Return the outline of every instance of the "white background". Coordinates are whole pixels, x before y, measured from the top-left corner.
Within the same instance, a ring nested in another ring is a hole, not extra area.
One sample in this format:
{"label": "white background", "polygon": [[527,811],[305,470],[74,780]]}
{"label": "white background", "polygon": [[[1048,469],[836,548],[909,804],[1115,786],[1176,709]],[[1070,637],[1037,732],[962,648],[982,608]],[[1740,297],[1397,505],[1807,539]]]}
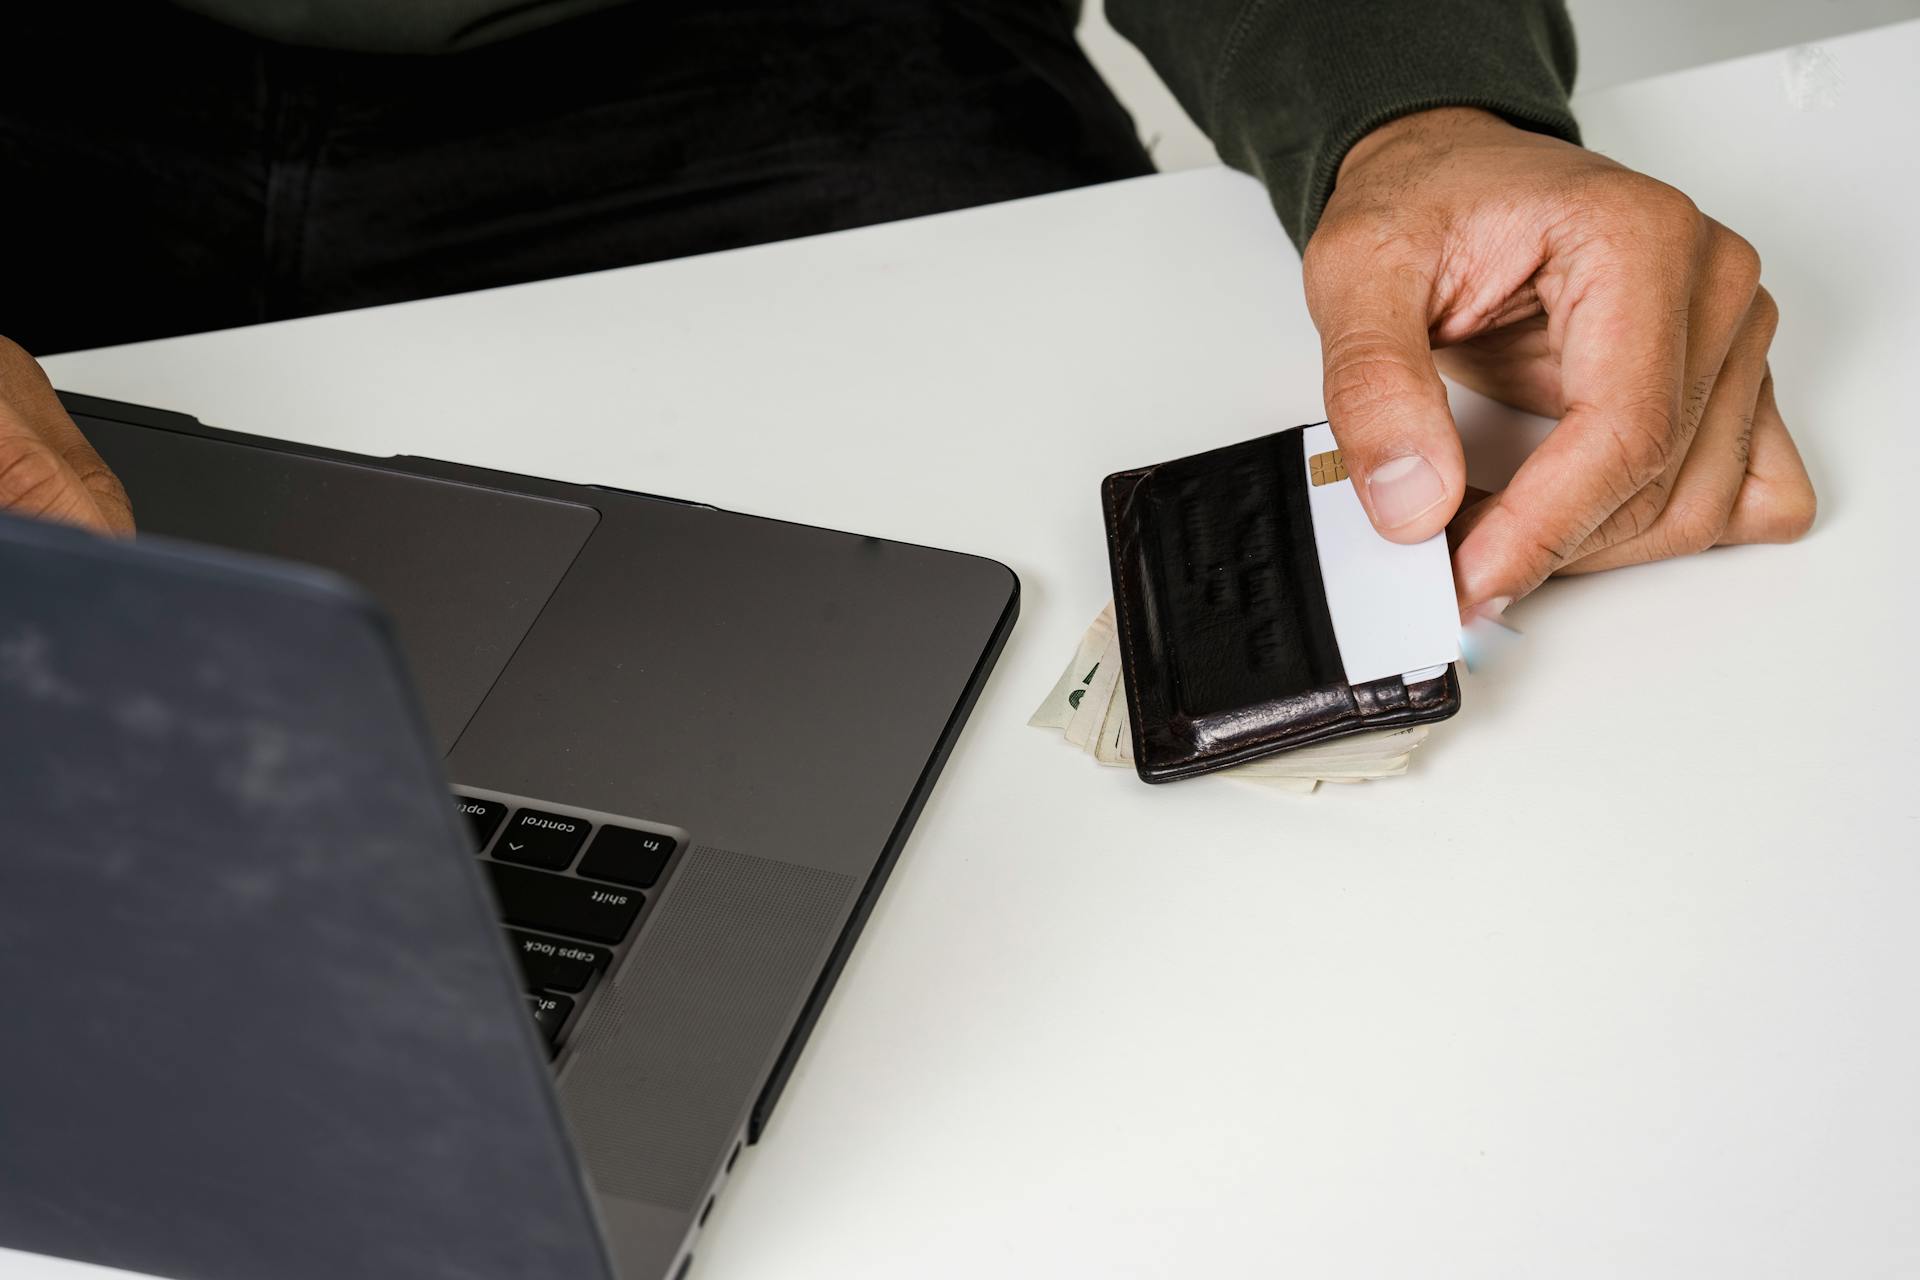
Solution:
{"label": "white background", "polygon": [[[1826,44],[1841,77],[1831,106],[1794,108],[1775,54],[1588,97],[1579,109],[1595,144],[1680,185],[1759,245],[1784,316],[1773,367],[1824,503],[1811,538],[1551,584],[1512,613],[1528,638],[1396,781],[1296,799],[1210,779],[1151,789],[1023,725],[1108,591],[1095,490],[1102,474],[1318,417],[1317,347],[1299,295],[1297,262],[1255,186],[1221,171],[1183,174],[822,239],[477,295],[52,360],[60,386],[195,411],[217,426],[617,484],[992,555],[1021,573],[1026,612],[760,1147],[744,1157],[706,1232],[695,1274],[713,1280],[928,1276],[1908,1277],[1920,1272],[1920,1038],[1915,1025],[1920,946],[1912,509],[1920,455],[1913,390],[1918,24]],[[13,1258],[0,1274],[39,1280],[68,1270]]]}

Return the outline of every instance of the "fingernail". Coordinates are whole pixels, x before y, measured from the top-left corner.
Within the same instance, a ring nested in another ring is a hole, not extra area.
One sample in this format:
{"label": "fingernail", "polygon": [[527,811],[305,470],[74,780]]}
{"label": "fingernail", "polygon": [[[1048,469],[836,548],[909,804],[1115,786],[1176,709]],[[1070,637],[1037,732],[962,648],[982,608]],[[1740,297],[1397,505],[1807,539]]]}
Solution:
{"label": "fingernail", "polygon": [[1491,598],[1469,609],[1466,613],[1464,620],[1485,619],[1498,622],[1502,621],[1505,611],[1513,603],[1513,596],[1500,596]]}
{"label": "fingernail", "polygon": [[1409,523],[1445,499],[1444,484],[1434,467],[1420,454],[1410,453],[1392,459],[1371,471],[1367,481],[1371,508],[1377,525],[1383,529],[1394,529]]}

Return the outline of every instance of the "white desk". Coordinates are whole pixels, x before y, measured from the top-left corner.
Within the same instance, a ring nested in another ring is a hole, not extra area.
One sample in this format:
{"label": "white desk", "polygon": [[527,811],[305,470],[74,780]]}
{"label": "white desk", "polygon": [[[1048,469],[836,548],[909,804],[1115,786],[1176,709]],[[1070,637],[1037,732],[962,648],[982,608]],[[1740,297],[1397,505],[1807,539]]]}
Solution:
{"label": "white desk", "polygon": [[[1026,586],[1024,617],[774,1120],[715,1213],[695,1273],[706,1280],[866,1276],[1910,1276],[1920,1272],[1920,877],[1913,517],[1920,464],[1915,388],[1920,23],[1832,41],[1838,104],[1797,110],[1783,92],[1781,55],[1758,57],[1595,95],[1581,105],[1592,144],[1677,183],[1760,246],[1785,316],[1774,360],[1782,402],[1822,494],[1823,516],[1809,540],[1552,584],[1514,611],[1529,640],[1496,675],[1469,680],[1465,708],[1399,781],[1293,799],[1214,780],[1150,789],[1022,724],[1108,591],[1095,485],[1104,473],[1311,419],[1320,412],[1317,355],[1292,254],[1253,184],[1220,171],[1185,174],[809,241],[420,304],[55,359],[59,386],[194,411],[212,423],[374,453],[411,452],[705,499],[728,507],[986,553],[1014,565]],[[12,1257],[9,1278],[80,1274]]]}

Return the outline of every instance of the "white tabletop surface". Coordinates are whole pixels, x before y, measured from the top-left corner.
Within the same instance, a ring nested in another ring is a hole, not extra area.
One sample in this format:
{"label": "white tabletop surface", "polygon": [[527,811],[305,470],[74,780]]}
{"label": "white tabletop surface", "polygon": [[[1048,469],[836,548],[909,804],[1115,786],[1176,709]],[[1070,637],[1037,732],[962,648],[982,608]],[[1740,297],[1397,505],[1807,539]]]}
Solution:
{"label": "white tabletop surface", "polygon": [[[1296,798],[1213,779],[1151,789],[1023,724],[1109,591],[1095,492],[1100,476],[1319,416],[1317,349],[1292,252],[1252,182],[1219,170],[1177,175],[806,241],[419,304],[61,357],[48,362],[61,387],[182,409],[214,424],[377,454],[408,452],[691,497],[742,510],[983,553],[1013,565],[1026,587],[1021,621],[761,1145],[744,1159],[698,1249],[703,1280],[1015,1276],[1893,1277],[1920,1274],[1920,817],[1913,512],[1920,507],[1919,282],[1920,22],[1627,86],[1580,102],[1590,144],[1677,184],[1760,247],[1784,317],[1774,356],[1780,400],[1822,495],[1822,517],[1808,540],[1553,583],[1513,611],[1527,639],[1501,668],[1467,681],[1464,707],[1398,780]],[[0,1257],[10,1280],[84,1274],[15,1254]]]}

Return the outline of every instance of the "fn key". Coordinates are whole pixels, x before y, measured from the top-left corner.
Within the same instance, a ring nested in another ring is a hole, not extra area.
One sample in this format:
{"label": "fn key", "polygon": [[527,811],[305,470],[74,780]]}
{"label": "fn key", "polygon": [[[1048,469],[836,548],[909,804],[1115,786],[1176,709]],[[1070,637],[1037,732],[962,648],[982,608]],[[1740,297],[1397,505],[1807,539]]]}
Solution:
{"label": "fn key", "polygon": [[604,824],[595,836],[578,870],[581,875],[641,888],[651,888],[675,851],[676,841],[671,837],[653,832]]}
{"label": "fn key", "polygon": [[509,925],[608,943],[620,942],[630,930],[645,900],[640,892],[494,862],[486,864],[502,917]]}

